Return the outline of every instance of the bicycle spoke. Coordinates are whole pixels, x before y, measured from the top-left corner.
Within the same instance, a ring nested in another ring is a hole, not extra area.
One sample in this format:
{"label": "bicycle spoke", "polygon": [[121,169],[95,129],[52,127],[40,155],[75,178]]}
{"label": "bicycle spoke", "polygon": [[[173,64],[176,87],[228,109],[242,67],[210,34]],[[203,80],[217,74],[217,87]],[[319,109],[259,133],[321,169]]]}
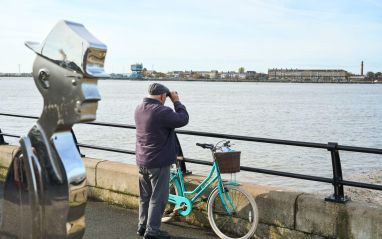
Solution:
{"label": "bicycle spoke", "polygon": [[246,194],[242,192],[242,190],[237,188],[233,186],[229,186],[229,190],[226,191],[223,198],[228,207],[233,211],[233,214],[231,215],[226,211],[222,200],[217,192],[211,197],[211,201],[209,207],[209,211],[208,213],[211,224],[214,230],[220,237],[235,238],[249,238],[253,235],[256,228],[257,222],[257,211],[255,202],[252,198],[252,203]]}
{"label": "bicycle spoke", "polygon": [[244,196],[244,195],[240,193],[238,198],[236,207],[237,209],[239,204],[240,206],[239,202],[241,202],[241,201]]}

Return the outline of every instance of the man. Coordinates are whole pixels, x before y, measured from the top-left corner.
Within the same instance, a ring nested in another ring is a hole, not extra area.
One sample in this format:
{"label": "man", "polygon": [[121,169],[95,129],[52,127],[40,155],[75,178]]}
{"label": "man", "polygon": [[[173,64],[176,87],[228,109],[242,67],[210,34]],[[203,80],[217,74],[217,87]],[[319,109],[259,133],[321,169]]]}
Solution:
{"label": "man", "polygon": [[[152,83],[149,87],[149,95],[143,99],[142,103],[138,105],[135,111],[136,137],[136,162],[139,169],[139,188],[140,192],[139,221],[137,234],[148,238],[171,238],[168,234],[160,231],[161,219],[168,199],[169,189],[170,166],[175,162],[177,154],[176,138],[174,129],[188,125],[189,117],[185,107],[179,100],[178,92],[174,91],[170,92],[168,88],[161,84],[157,83]],[[169,96],[174,105],[175,113],[170,107],[164,106],[167,96]]]}

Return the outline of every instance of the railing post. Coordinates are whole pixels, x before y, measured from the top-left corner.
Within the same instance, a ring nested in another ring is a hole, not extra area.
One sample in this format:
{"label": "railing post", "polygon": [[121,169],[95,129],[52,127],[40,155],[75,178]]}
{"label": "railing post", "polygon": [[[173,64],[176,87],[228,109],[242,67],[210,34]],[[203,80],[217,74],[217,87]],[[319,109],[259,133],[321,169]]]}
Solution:
{"label": "railing post", "polygon": [[182,149],[179,139],[177,136],[177,134],[175,134],[176,143],[177,151],[177,159],[178,163],[177,164],[181,169],[183,174],[186,175],[192,174],[192,172],[187,170]]}
{"label": "railing post", "polygon": [[72,128],[71,131],[71,132],[75,143],[78,151],[81,157],[85,157],[85,155],[81,153],[80,149],[78,145],[78,141],[77,140],[74,132]]}
{"label": "railing post", "polygon": [[1,129],[0,130],[0,145],[7,145],[9,144],[5,142]]}
{"label": "railing post", "polygon": [[338,149],[338,143],[330,142],[328,144],[328,149],[331,153],[332,164],[333,174],[333,178],[334,194],[324,199],[328,201],[339,203],[344,203],[350,200],[351,199],[344,195],[344,191],[343,186],[341,182],[343,178],[342,179],[342,174],[341,163],[339,154]]}

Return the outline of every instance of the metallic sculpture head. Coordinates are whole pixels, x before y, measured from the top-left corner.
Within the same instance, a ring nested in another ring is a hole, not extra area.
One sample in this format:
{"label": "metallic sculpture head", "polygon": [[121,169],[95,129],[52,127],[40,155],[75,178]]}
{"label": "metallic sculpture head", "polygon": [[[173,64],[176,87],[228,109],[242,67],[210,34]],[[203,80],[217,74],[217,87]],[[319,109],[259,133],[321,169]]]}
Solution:
{"label": "metallic sculpture head", "polygon": [[59,21],[42,44],[31,42],[25,42],[26,46],[33,50],[37,55],[33,67],[33,77],[38,88],[44,99],[44,109],[42,119],[45,113],[46,118],[52,119],[56,119],[56,122],[50,122],[48,127],[55,128],[50,131],[64,130],[71,128],[74,123],[90,121],[96,118],[97,103],[100,99],[100,95],[97,88],[97,79],[109,77],[104,70],[104,63],[107,49],[105,44],[96,39],[82,24],[66,21]]}

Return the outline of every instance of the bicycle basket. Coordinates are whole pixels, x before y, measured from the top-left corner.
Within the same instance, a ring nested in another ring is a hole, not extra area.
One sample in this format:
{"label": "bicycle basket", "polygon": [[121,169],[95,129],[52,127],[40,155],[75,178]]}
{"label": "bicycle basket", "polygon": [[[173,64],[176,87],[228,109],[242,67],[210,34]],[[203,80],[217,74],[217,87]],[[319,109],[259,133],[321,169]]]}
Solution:
{"label": "bicycle basket", "polygon": [[215,161],[217,162],[219,169],[220,173],[235,173],[240,171],[240,156],[241,152],[239,151],[234,151],[230,152],[215,152],[214,155]]}

